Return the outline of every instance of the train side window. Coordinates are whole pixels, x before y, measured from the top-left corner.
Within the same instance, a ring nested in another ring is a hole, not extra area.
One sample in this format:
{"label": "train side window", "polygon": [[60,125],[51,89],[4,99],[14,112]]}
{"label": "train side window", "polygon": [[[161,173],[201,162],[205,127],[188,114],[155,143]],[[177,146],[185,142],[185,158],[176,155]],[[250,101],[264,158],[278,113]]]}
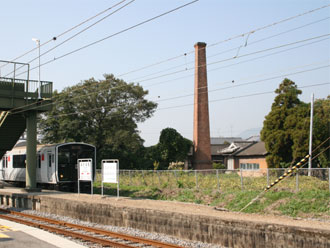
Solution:
{"label": "train side window", "polygon": [[13,155],[13,168],[25,168],[26,166],[26,155]]}
{"label": "train side window", "polygon": [[2,167],[5,168],[7,167],[5,167],[6,165],[6,156],[3,156],[2,161]]}
{"label": "train side window", "polygon": [[51,158],[52,160],[52,155],[50,154],[48,154],[48,166],[51,167],[52,165],[52,161]]}
{"label": "train side window", "polygon": [[52,163],[56,162],[55,161],[54,155],[53,153],[51,159],[52,157]]}
{"label": "train side window", "polygon": [[4,165],[5,168],[8,168],[8,163],[10,160],[10,156],[8,157],[9,156],[5,156],[4,159],[5,164]]}
{"label": "train side window", "polygon": [[37,159],[38,168],[41,168],[41,156],[42,155],[38,154]]}

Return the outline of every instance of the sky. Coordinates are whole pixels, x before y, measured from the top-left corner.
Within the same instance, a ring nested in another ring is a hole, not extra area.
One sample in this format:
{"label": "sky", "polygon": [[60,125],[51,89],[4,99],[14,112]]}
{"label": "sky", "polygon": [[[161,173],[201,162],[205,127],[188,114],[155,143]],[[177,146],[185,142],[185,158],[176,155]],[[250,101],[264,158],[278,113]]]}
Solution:
{"label": "sky", "polygon": [[[127,0],[120,5],[130,4],[41,57],[41,64],[52,61],[40,67],[41,80],[52,81],[54,88],[60,91],[92,77],[101,81],[104,74],[112,74],[128,82],[140,83],[149,93],[147,98],[158,103],[157,109],[152,117],[137,125],[146,147],[157,143],[162,129],[169,127],[174,128],[185,137],[192,140],[193,134],[194,48],[195,42],[205,42],[208,67],[209,107],[211,137],[222,137],[258,134],[265,117],[269,112],[275,96],[273,92],[285,77],[294,81],[302,90],[301,101],[310,102],[312,92],[317,99],[328,97],[330,90],[329,60],[330,56],[330,6],[308,14],[298,15],[330,4],[330,1],[318,0],[200,0],[185,7],[81,50],[59,59],[59,57],[93,42],[115,34],[120,31],[192,1],[193,0],[136,0],[131,3]],[[112,9],[69,32],[61,36],[58,35],[121,1],[119,0],[70,0],[44,1],[2,0],[0,4],[1,30],[0,37],[0,60],[11,61],[21,55],[37,46],[33,38],[39,39],[42,44],[56,36],[58,38],[40,47],[42,53],[66,40],[119,7]],[[26,64],[38,56],[38,49],[16,60]],[[38,79],[38,60],[33,60],[31,66],[30,79]],[[8,65],[0,68],[2,77],[14,69]],[[297,17],[284,22],[279,22],[296,15]],[[20,77],[26,77],[23,69]]]}

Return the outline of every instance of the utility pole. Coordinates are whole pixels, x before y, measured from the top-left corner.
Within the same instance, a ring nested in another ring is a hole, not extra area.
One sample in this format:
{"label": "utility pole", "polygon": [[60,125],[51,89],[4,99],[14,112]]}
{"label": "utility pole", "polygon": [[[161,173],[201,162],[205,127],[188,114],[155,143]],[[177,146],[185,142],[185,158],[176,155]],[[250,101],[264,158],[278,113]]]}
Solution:
{"label": "utility pole", "polygon": [[310,154],[308,165],[309,170],[308,171],[308,176],[311,176],[312,159],[312,144],[313,128],[313,116],[314,100],[314,95],[312,92],[311,99],[311,104],[310,121],[310,127],[309,144],[309,156]]}
{"label": "utility pole", "polygon": [[41,99],[41,88],[40,73],[40,40],[36,38],[32,38],[33,41],[35,41],[38,47],[38,82],[39,86],[38,93],[38,99]]}

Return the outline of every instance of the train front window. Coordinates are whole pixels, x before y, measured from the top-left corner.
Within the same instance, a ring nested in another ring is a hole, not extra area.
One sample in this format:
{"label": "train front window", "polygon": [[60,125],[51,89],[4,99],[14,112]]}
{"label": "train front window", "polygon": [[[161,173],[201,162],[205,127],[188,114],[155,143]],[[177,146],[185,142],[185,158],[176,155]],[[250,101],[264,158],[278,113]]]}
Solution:
{"label": "train front window", "polygon": [[59,180],[62,181],[77,181],[77,161],[78,159],[87,158],[92,158],[94,161],[95,153],[95,148],[91,146],[82,144],[67,144],[69,145],[65,145],[58,147],[58,170]]}

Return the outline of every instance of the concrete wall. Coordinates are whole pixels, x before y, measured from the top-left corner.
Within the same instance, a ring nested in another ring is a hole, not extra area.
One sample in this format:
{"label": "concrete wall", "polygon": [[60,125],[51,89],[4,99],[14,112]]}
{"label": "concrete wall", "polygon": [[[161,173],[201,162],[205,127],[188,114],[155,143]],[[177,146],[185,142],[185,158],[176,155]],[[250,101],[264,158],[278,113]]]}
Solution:
{"label": "concrete wall", "polygon": [[156,232],[176,236],[180,238],[217,244],[228,247],[263,247],[274,248],[283,247],[287,248],[294,247],[304,248],[311,247],[326,248],[330,247],[330,232],[311,229],[261,223],[253,223],[245,221],[233,220],[226,220],[214,217],[167,212],[163,211],[137,208],[121,207],[117,207],[107,204],[80,202],[76,202],[69,200],[46,197],[40,197],[40,211],[50,213],[57,214],[92,222],[104,224],[135,228],[151,232]]}

